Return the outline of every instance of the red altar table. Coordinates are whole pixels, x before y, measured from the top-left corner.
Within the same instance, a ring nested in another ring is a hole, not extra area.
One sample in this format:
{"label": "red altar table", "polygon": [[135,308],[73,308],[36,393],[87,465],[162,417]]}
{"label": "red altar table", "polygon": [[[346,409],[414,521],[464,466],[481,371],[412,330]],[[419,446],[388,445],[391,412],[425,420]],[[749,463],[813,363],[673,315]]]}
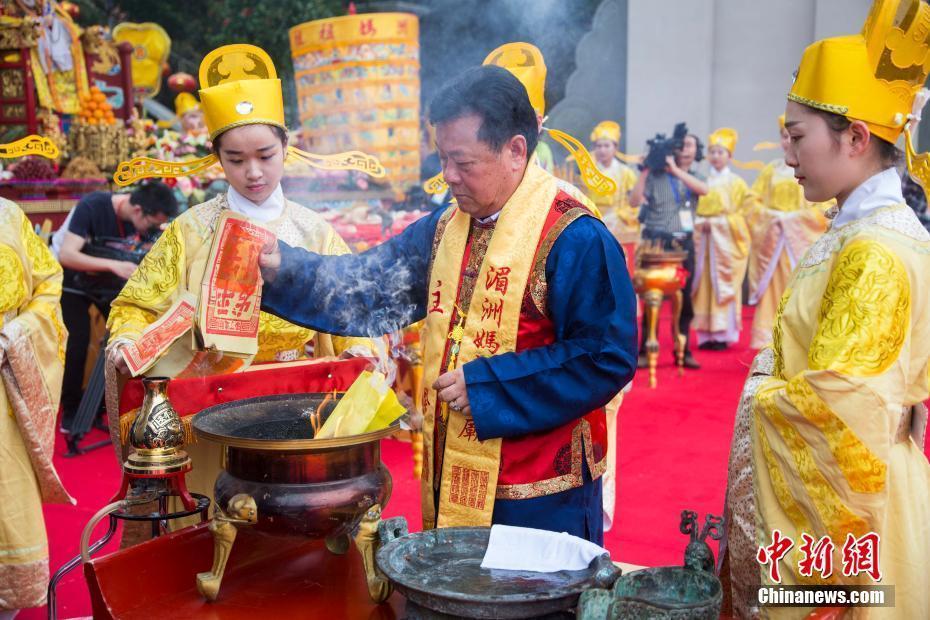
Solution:
{"label": "red altar table", "polygon": [[270,537],[241,528],[231,554],[218,599],[213,603],[206,602],[196,590],[196,573],[210,570],[213,560],[213,540],[206,524],[200,524],[93,560],[83,566],[90,593],[94,619],[208,618],[212,620],[231,619],[322,617],[352,619],[393,620],[403,617],[404,598],[396,592],[383,604],[375,605],[369,598],[361,556],[353,546],[343,555],[334,555],[325,548],[324,540]]}

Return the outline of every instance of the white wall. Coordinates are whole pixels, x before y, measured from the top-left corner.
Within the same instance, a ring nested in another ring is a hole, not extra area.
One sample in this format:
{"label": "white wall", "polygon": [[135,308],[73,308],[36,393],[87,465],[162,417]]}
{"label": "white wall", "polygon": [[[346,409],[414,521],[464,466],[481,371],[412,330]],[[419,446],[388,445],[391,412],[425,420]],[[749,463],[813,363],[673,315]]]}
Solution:
{"label": "white wall", "polygon": [[777,116],[784,111],[785,97],[805,46],[819,38],[860,31],[872,0],[629,0],[627,62],[626,149],[634,153],[643,152],[645,141],[657,132],[669,133],[677,121],[686,121],[691,129],[703,137],[719,126],[732,126],[741,134],[735,157],[742,160],[775,158],[780,151],[754,153],[751,146],[761,141],[777,141]]}

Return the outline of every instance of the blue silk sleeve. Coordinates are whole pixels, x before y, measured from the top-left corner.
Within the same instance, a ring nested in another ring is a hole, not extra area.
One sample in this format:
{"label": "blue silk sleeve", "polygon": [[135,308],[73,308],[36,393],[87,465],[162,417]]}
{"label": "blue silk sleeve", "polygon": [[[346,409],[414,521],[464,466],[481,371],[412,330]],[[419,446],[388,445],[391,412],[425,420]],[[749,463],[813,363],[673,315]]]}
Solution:
{"label": "blue silk sleeve", "polygon": [[592,217],[581,217],[566,228],[554,243],[546,264],[548,312],[555,327],[556,342],[546,346],[472,360],[463,366],[471,411],[479,439],[514,437],[555,428],[604,405],[632,380],[636,367],[636,301],[622,249],[603,224]]}
{"label": "blue silk sleeve", "polygon": [[262,294],[262,309],[296,324],[325,333],[343,336],[379,336],[396,330],[422,319],[426,313],[429,262],[436,227],[444,209],[439,209],[409,225],[400,235],[357,255],[325,256],[281,243],[282,264],[274,280],[265,284]]}

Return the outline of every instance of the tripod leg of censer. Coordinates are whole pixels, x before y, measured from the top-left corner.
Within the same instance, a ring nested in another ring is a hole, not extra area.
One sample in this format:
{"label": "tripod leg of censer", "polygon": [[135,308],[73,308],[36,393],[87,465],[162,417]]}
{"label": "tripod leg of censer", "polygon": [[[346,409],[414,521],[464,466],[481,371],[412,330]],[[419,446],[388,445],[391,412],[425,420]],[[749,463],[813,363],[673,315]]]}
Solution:
{"label": "tripod leg of censer", "polygon": [[651,388],[655,388],[657,384],[656,373],[656,369],[659,351],[659,344],[657,336],[657,328],[659,312],[663,298],[662,292],[657,290],[651,289],[644,293],[645,310],[647,314],[647,331],[648,337],[646,343],[646,351],[649,374],[649,384]]}
{"label": "tripod leg of censer", "polygon": [[197,573],[197,588],[201,595],[210,602],[216,601],[229,556],[237,534],[236,526],[228,522],[221,522],[213,521],[209,527],[214,539],[214,555],[213,566],[210,572]]}
{"label": "tripod leg of censer", "polygon": [[355,538],[356,545],[363,561],[370,598],[377,604],[382,603],[389,598],[393,590],[391,583],[377,567],[375,557],[380,545],[379,530],[380,517],[382,509],[379,504],[375,504],[368,511],[362,520]]}
{"label": "tripod leg of censer", "polygon": [[251,525],[257,522],[257,507],[255,501],[249,496],[245,494],[238,494],[230,499],[225,514],[219,508],[215,511],[214,518],[209,527],[214,539],[214,559],[211,571],[197,574],[197,588],[200,593],[207,601],[212,602],[217,598],[231,550],[237,535],[237,525]]}

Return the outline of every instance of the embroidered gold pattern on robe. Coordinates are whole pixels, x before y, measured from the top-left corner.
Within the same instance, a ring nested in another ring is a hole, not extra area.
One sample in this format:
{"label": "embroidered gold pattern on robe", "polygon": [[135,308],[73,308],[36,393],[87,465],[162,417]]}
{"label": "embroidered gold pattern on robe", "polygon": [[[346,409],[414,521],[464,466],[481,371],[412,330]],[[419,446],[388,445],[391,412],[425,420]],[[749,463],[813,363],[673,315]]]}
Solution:
{"label": "embroidered gold pattern on robe", "polygon": [[820,327],[809,352],[809,362],[812,369],[831,369],[856,376],[872,376],[881,374],[897,359],[909,329],[910,299],[908,276],[900,260],[880,244],[869,240],[857,240],[847,245],[837,257],[830,282],[825,291],[820,312]]}
{"label": "embroidered gold pattern on robe", "polygon": [[887,467],[856,435],[842,419],[834,413],[814,391],[807,379],[803,376],[798,376],[791,379],[786,386],[786,395],[796,409],[824,435],[832,453],[852,490],[859,493],[877,493],[884,489],[887,472]]}
{"label": "embroidered gold pattern on robe", "polygon": [[[756,399],[756,406],[757,424],[763,424],[763,420],[770,422],[788,449],[794,461],[791,475],[796,473],[807,495],[813,502],[817,519],[824,527],[833,540],[845,540],[847,533],[853,533],[857,538],[869,532],[868,525],[863,518],[853,513],[843,502],[820,470],[809,447],[797,430],[786,418],[774,401],[777,396],[776,391],[763,386]],[[769,462],[769,466],[781,467],[777,462]],[[781,506],[787,511],[789,507]]]}

